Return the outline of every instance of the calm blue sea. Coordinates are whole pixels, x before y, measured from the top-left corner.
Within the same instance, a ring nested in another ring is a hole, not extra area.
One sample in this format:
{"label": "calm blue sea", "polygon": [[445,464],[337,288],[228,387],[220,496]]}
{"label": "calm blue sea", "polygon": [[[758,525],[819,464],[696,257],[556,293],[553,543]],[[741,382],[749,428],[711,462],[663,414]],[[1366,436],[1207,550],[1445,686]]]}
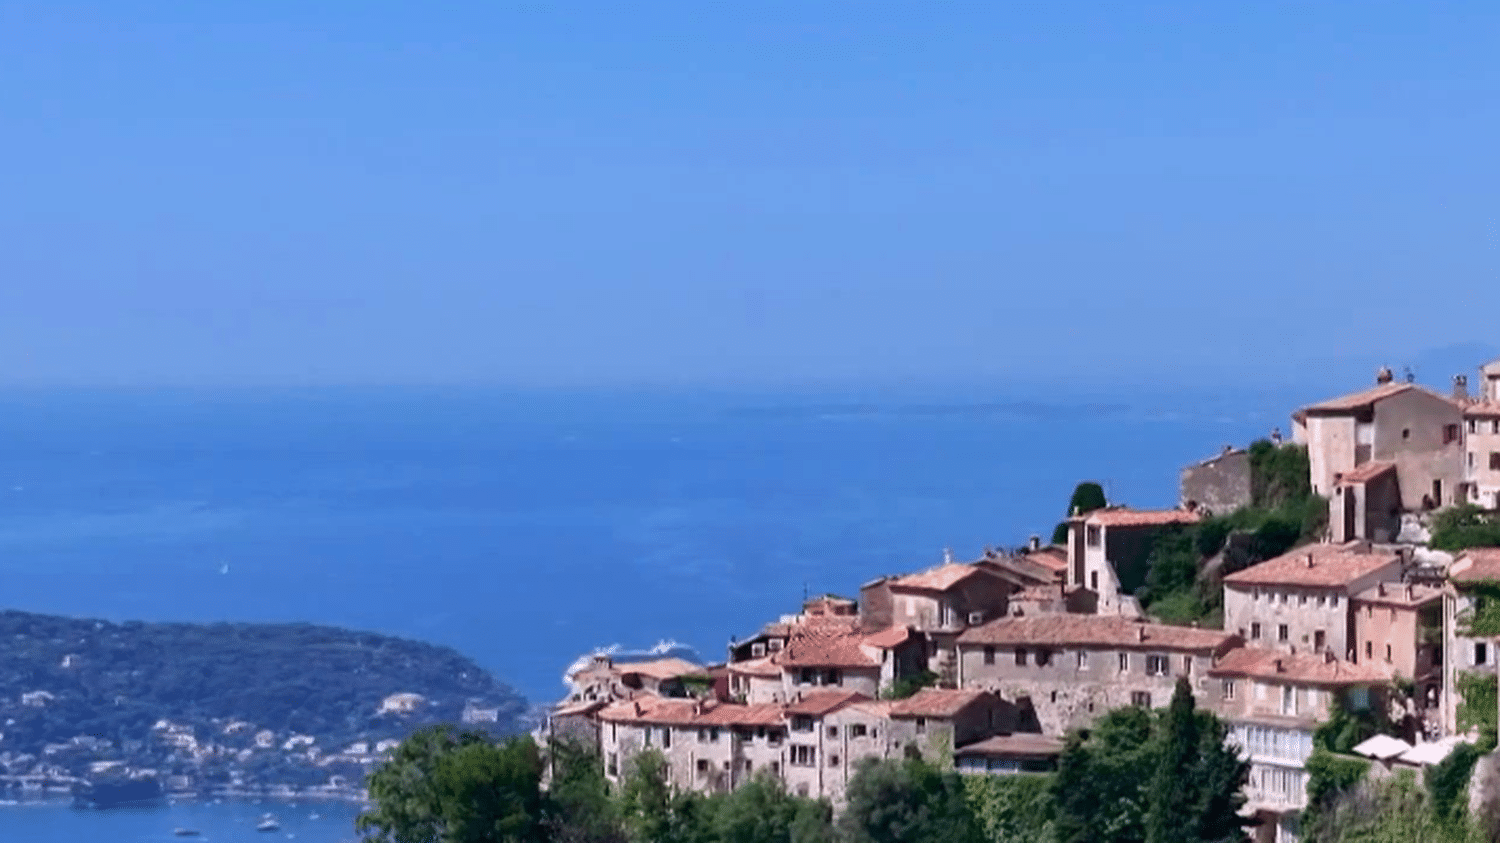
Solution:
{"label": "calm blue sea", "polygon": [[[0,604],[23,610],[123,620],[305,620],[406,635],[454,646],[539,702],[559,695],[561,671],[577,654],[600,646],[642,648],[670,639],[720,659],[727,639],[797,607],[805,591],[851,593],[875,575],[936,565],[946,546],[962,557],[1050,532],[1078,479],[1101,479],[1116,500],[1142,506],[1173,504],[1179,465],[1284,425],[1287,405],[1275,399],[1187,396],[1029,399],[1003,396],[579,395],[443,390],[335,390],[318,392],[24,392],[0,396]],[[238,822],[238,809],[203,806],[113,820],[42,807],[0,810],[0,839],[71,843],[143,839],[182,822],[175,812],[206,809],[216,824]],[[325,823],[298,831],[299,840],[334,841],[349,829]]]}

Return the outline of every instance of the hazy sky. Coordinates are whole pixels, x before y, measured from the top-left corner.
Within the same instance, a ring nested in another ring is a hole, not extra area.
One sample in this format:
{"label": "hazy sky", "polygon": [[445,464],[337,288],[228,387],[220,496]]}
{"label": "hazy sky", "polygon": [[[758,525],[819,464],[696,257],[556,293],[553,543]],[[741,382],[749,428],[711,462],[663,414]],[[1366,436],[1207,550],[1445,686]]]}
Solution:
{"label": "hazy sky", "polygon": [[1500,4],[1486,3],[701,3],[134,2],[0,2],[0,381],[47,384],[472,382],[581,385],[1037,379],[1291,377],[1331,362],[1389,361],[1450,342],[1490,340],[1500,311],[1500,60]]}

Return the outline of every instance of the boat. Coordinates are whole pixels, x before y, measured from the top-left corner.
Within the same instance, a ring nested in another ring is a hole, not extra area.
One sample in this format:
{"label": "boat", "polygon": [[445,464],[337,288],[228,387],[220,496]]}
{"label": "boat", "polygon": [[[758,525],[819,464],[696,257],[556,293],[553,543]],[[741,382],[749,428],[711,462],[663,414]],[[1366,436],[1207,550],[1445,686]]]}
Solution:
{"label": "boat", "polygon": [[280,829],[279,821],[273,814],[267,813],[262,816],[256,827],[257,832],[273,832]]}
{"label": "boat", "polygon": [[176,836],[183,837],[200,836],[200,830],[190,828],[179,827],[174,829],[173,834]]}

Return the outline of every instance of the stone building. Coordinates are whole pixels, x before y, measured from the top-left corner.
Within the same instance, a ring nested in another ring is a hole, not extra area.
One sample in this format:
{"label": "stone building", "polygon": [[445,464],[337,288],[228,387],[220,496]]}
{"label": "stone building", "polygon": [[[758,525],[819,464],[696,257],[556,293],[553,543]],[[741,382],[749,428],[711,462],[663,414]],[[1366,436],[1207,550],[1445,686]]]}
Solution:
{"label": "stone building", "polygon": [[1395,677],[1412,681],[1417,691],[1418,703],[1423,710],[1438,707],[1441,694],[1444,635],[1443,612],[1443,588],[1435,584],[1393,581],[1382,581],[1355,594],[1351,604],[1351,614],[1354,624],[1354,642],[1361,662],[1383,664],[1391,669]]}
{"label": "stone building", "polygon": [[1145,582],[1149,554],[1153,541],[1162,530],[1198,522],[1201,517],[1195,512],[1183,509],[1165,510],[1135,510],[1123,507],[1109,507],[1069,518],[1067,551],[1070,568],[1067,583],[1070,591],[1082,590],[1089,595],[1094,613],[1139,617],[1140,611],[1133,595]]}
{"label": "stone building", "polygon": [[[1308,447],[1312,490],[1330,500],[1330,526],[1335,540],[1354,538],[1382,539],[1373,532],[1361,535],[1354,529],[1359,503],[1346,500],[1344,476],[1372,463],[1389,463],[1401,510],[1414,511],[1462,502],[1467,497],[1460,485],[1464,480],[1463,413],[1461,403],[1411,383],[1393,383],[1388,370],[1382,370],[1376,387],[1303,407],[1293,415],[1293,440]],[[1382,518],[1369,529],[1387,523]]]}
{"label": "stone building", "polygon": [[1308,545],[1224,577],[1224,627],[1243,637],[1249,645],[1291,652],[1331,653],[1335,658],[1357,661],[1360,657],[1350,637],[1354,627],[1351,615],[1351,598],[1380,582],[1400,580],[1403,564],[1400,555],[1356,543],[1344,545]]}
{"label": "stone building", "polygon": [[1444,588],[1443,615],[1446,636],[1442,672],[1443,677],[1442,716],[1444,731],[1450,734],[1457,732],[1457,706],[1461,703],[1460,678],[1465,674],[1495,676],[1499,642],[1488,636],[1469,636],[1463,634],[1468,620],[1476,605],[1475,587],[1487,582],[1500,582],[1500,548],[1471,548],[1460,553],[1448,570],[1448,581]]}
{"label": "stone building", "polygon": [[1231,740],[1242,748],[1251,765],[1246,809],[1261,821],[1254,838],[1262,843],[1295,841],[1299,837],[1298,818],[1306,803],[1306,760],[1313,751],[1313,735],[1319,723],[1328,719],[1336,697],[1351,710],[1365,710],[1382,703],[1393,673],[1381,664],[1354,664],[1333,658],[1331,653],[1293,653],[1247,646],[1231,651],[1208,672],[1216,686],[1210,706],[1229,726]]}
{"label": "stone building", "polygon": [[[1491,510],[1500,509],[1500,398],[1488,393],[1482,400],[1464,406],[1465,436],[1465,468],[1469,502]],[[1500,365],[1497,361],[1489,367]],[[1495,388],[1493,380],[1490,387]]]}
{"label": "stone building", "polygon": [[1087,725],[1110,709],[1130,705],[1153,707],[1168,703],[1178,676],[1188,676],[1199,696],[1205,691],[1207,674],[1217,658],[1241,643],[1237,636],[1220,631],[1148,623],[1112,616],[1062,614],[1001,619],[967,631],[958,638],[960,686],[994,691],[1023,709],[1030,709],[1044,734],[1059,735],[1072,728]]}
{"label": "stone building", "polygon": [[1180,474],[1180,506],[1185,509],[1191,508],[1221,515],[1249,505],[1252,499],[1251,465],[1248,451],[1227,446],[1220,454],[1185,467]]}
{"label": "stone building", "polygon": [[928,642],[928,669],[951,683],[953,677],[954,639],[965,629],[1006,614],[1010,595],[1036,581],[1016,575],[998,566],[948,562],[920,573],[876,579],[861,588],[860,615],[866,629],[877,630],[904,625],[923,634]]}

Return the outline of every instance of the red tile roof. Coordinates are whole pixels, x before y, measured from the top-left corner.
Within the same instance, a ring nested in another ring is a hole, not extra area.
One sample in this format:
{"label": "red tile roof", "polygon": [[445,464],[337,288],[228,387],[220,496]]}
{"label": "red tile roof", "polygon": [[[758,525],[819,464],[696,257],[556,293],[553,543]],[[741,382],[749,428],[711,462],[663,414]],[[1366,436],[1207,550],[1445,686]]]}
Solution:
{"label": "red tile roof", "polygon": [[1017,733],[991,737],[957,749],[954,754],[958,756],[970,755],[989,756],[1055,756],[1061,753],[1064,743],[1061,738],[1033,733]]}
{"label": "red tile roof", "polygon": [[671,657],[647,661],[628,663],[615,663],[615,669],[622,675],[637,674],[661,680],[702,673],[703,667],[679,658]]}
{"label": "red tile roof", "polygon": [[775,664],[770,656],[730,663],[727,667],[729,673],[762,677],[779,677],[781,673],[781,668]]}
{"label": "red tile roof", "polygon": [[909,640],[913,634],[908,626],[892,626],[864,637],[864,643],[869,646],[885,649],[893,648]]}
{"label": "red tile roof", "polygon": [[1449,578],[1456,583],[1473,583],[1487,581],[1500,581],[1500,548],[1470,548],[1461,552],[1458,557],[1448,570]]}
{"label": "red tile roof", "polygon": [[1305,546],[1224,577],[1225,584],[1238,586],[1253,585],[1284,585],[1333,588],[1346,586],[1352,581],[1392,566],[1399,566],[1399,557],[1394,553],[1376,550],[1362,551],[1355,546],[1321,544]]}
{"label": "red tile roof", "polygon": [[918,573],[896,577],[890,581],[890,587],[895,588],[929,591],[945,591],[974,575],[991,573],[975,565],[964,563],[946,563],[934,568]]}
{"label": "red tile roof", "polygon": [[1107,527],[1146,527],[1197,523],[1201,518],[1196,512],[1180,509],[1158,510],[1136,510],[1123,507],[1111,507],[1092,511],[1080,516],[1085,522]]}
{"label": "red tile roof", "polygon": [[1382,665],[1366,663],[1357,664],[1338,660],[1328,660],[1325,656],[1311,653],[1290,654],[1266,649],[1245,647],[1229,651],[1210,671],[1211,676],[1240,676],[1289,684],[1306,684],[1332,686],[1387,683],[1394,677],[1391,669]]}
{"label": "red tile roof", "polygon": [[1475,401],[1464,406],[1464,414],[1468,416],[1488,418],[1500,417],[1500,403],[1485,401]]}
{"label": "red tile roof", "polygon": [[705,710],[695,721],[699,724],[713,726],[756,726],[779,725],[784,721],[785,712],[783,705],[770,703],[752,704],[742,704],[724,703]]}
{"label": "red tile roof", "polygon": [[1024,554],[1023,558],[1058,572],[1065,572],[1068,566],[1065,548],[1049,547]]}
{"label": "red tile roof", "polygon": [[1416,608],[1441,599],[1443,590],[1437,586],[1425,584],[1409,584],[1397,582],[1387,582],[1374,585],[1353,596],[1354,600],[1364,603],[1400,608]]}
{"label": "red tile roof", "polygon": [[811,618],[794,628],[784,648],[772,657],[774,663],[784,667],[875,667],[880,663],[860,647],[865,638],[856,630],[857,618]]}
{"label": "red tile roof", "polygon": [[1364,483],[1374,479],[1388,472],[1394,471],[1396,467],[1393,462],[1379,461],[1374,461],[1341,474],[1341,482],[1352,483]]}
{"label": "red tile roof", "polygon": [[919,717],[939,719],[952,718],[965,708],[976,701],[989,696],[986,692],[968,689],[946,689],[924,688],[908,698],[894,702],[890,713],[891,717]]}
{"label": "red tile roof", "polygon": [[800,699],[787,705],[784,709],[788,715],[805,715],[820,717],[852,703],[871,699],[859,692],[840,690],[821,690],[807,693]]}
{"label": "red tile roof", "polygon": [[1300,411],[1306,413],[1339,414],[1351,412],[1367,407],[1378,401],[1413,390],[1422,389],[1414,384],[1393,382],[1362,391],[1341,396],[1306,406]]}
{"label": "red tile roof", "polygon": [[1238,640],[1236,636],[1217,630],[1138,622],[1118,616],[1071,614],[1054,614],[1029,617],[1002,618],[967,630],[956,638],[960,645],[1009,645],[1066,647],[1088,646],[1118,648],[1211,652]]}
{"label": "red tile roof", "polygon": [[598,719],[605,721],[684,726],[692,725],[705,704],[700,700],[683,698],[665,698],[643,695],[633,699],[611,704],[599,712]]}

